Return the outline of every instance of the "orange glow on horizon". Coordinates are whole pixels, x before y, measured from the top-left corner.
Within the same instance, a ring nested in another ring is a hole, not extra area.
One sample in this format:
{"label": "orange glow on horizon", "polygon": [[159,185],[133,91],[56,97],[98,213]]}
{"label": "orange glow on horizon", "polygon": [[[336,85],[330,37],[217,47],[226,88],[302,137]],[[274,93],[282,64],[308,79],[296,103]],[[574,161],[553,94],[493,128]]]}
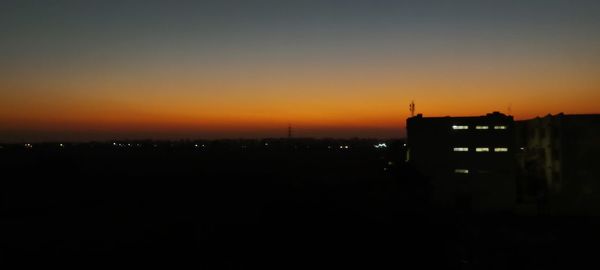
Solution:
{"label": "orange glow on horizon", "polygon": [[598,69],[591,66],[584,70],[569,66],[552,65],[540,70],[502,64],[490,70],[462,67],[454,68],[448,64],[416,68],[386,66],[376,69],[359,66],[313,70],[306,66],[273,68],[254,71],[221,69],[198,74],[193,71],[160,73],[160,68],[126,74],[116,70],[83,70],[79,72],[54,74],[50,72],[32,73],[29,77],[15,73],[0,80],[0,131],[17,133],[21,131],[61,133],[66,132],[110,133],[112,137],[135,132],[150,136],[155,133],[172,134],[173,139],[179,136],[234,137],[278,137],[285,133],[281,132],[290,122],[298,131],[299,136],[388,137],[404,137],[405,120],[409,116],[408,105],[412,99],[416,102],[416,112],[429,116],[458,116],[481,115],[494,111],[506,113],[510,110],[517,120],[563,112],[568,114],[597,113],[600,100],[600,77],[596,76]]}

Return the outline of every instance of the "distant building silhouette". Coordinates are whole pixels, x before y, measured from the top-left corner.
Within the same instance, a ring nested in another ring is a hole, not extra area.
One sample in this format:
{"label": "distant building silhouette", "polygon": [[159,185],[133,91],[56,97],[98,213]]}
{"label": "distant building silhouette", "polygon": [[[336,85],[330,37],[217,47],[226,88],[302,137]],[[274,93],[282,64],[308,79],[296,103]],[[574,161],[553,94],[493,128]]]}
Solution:
{"label": "distant building silhouette", "polygon": [[431,181],[432,191],[431,198],[434,205],[446,208],[478,211],[495,210],[512,210],[516,203],[515,150],[514,122],[513,117],[496,112],[484,116],[464,117],[424,117],[420,114],[407,119],[407,159]]}
{"label": "distant building silhouette", "polygon": [[549,204],[547,211],[575,213],[579,212],[600,213],[600,115],[566,115],[561,113],[556,115],[549,115],[528,120],[516,122],[518,151],[517,158],[520,171],[519,178],[519,200],[525,203],[533,202]]}

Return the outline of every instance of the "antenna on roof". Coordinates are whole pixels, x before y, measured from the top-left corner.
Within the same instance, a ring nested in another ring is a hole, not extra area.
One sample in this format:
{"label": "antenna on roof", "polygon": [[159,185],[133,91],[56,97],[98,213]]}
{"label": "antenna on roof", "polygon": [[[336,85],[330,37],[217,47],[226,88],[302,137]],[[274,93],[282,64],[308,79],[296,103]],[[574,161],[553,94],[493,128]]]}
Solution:
{"label": "antenna on roof", "polygon": [[411,102],[409,106],[409,109],[411,113],[411,117],[414,117],[415,109],[415,105],[414,100],[412,101]]}

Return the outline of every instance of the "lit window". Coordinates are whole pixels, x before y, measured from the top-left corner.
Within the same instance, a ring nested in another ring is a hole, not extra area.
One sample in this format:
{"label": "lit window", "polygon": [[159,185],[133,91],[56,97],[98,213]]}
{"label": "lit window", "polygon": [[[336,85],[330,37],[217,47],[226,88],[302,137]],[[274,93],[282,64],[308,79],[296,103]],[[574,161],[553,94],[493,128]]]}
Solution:
{"label": "lit window", "polygon": [[486,130],[490,128],[487,126],[476,126],[476,129],[481,130]]}
{"label": "lit window", "polygon": [[469,172],[469,170],[467,169],[455,169],[454,171],[455,173],[464,174],[468,174]]}
{"label": "lit window", "polygon": [[489,152],[489,148],[487,147],[478,147],[477,149],[476,147],[476,152]]}
{"label": "lit window", "polygon": [[508,127],[504,126],[494,126],[494,129],[498,129],[496,130],[501,129],[505,129]]}
{"label": "lit window", "polygon": [[469,148],[465,147],[454,147],[453,150],[455,152],[465,152],[469,150]]}
{"label": "lit window", "polygon": [[457,130],[468,129],[469,127],[470,126],[460,125],[454,125],[453,124],[452,129]]}
{"label": "lit window", "polygon": [[502,147],[496,147],[495,149],[494,147],[494,152],[507,152],[508,150],[508,148]]}

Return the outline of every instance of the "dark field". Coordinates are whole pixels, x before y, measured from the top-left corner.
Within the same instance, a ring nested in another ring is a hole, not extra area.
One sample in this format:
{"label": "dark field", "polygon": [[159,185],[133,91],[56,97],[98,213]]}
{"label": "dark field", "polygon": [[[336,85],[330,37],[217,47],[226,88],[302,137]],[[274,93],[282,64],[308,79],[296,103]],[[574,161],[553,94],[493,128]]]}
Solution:
{"label": "dark field", "polygon": [[273,140],[269,141],[165,142],[131,142],[83,144],[38,144],[29,149],[19,145],[4,145],[0,152],[2,173],[1,188],[1,255],[4,262],[26,257],[33,260],[101,262],[121,260],[146,264],[158,262],[186,263],[207,268],[343,268],[347,267],[382,268],[441,266],[460,269],[483,268],[501,269],[522,266],[572,266],[577,263],[594,262],[600,237],[600,223],[596,218],[520,216],[508,213],[471,214],[462,212],[442,213],[428,206],[429,185],[417,172],[403,162],[402,141],[388,141],[386,149],[375,149],[370,140],[299,140],[295,141]]}

